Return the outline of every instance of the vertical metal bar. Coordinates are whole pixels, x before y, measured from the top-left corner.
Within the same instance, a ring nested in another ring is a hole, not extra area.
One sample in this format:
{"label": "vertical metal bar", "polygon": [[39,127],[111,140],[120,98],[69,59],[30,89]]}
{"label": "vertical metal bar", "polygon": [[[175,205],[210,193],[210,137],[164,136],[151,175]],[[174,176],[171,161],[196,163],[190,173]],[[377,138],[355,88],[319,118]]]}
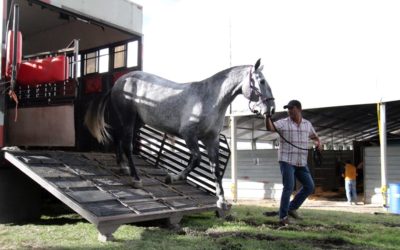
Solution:
{"label": "vertical metal bar", "polygon": [[79,41],[78,39],[74,39],[73,41],[74,47],[74,53],[73,57],[74,63],[73,71],[74,78],[76,82],[77,85],[78,83],[78,78],[77,74],[78,70],[78,62],[79,46]]}
{"label": "vertical metal bar", "polygon": [[15,3],[13,12],[13,53],[12,66],[11,79],[11,83],[10,90],[14,90],[15,89],[17,73],[17,59],[18,45],[18,41],[19,21],[19,5]]}
{"label": "vertical metal bar", "polygon": [[237,132],[236,125],[237,121],[235,116],[231,114],[230,118],[231,118],[231,168],[231,189],[233,202],[236,202],[238,197],[237,198],[238,193],[237,188],[237,153],[236,132]]}
{"label": "vertical metal bar", "polygon": [[379,127],[380,148],[381,160],[381,189],[383,201],[383,206],[387,207],[387,146],[386,125],[386,107],[385,103],[380,102],[382,103],[377,104],[379,105],[379,113],[378,117]]}

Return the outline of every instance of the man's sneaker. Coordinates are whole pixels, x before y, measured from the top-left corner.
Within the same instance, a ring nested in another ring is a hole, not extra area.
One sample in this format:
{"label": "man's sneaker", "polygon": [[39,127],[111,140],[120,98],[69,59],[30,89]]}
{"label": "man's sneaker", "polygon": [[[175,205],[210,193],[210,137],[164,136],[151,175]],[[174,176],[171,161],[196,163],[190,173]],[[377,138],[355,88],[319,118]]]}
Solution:
{"label": "man's sneaker", "polygon": [[288,213],[288,215],[295,219],[300,220],[304,219],[300,216],[299,215],[296,210],[289,210]]}
{"label": "man's sneaker", "polygon": [[281,218],[280,217],[279,224],[282,226],[286,226],[290,224],[288,216],[285,217]]}

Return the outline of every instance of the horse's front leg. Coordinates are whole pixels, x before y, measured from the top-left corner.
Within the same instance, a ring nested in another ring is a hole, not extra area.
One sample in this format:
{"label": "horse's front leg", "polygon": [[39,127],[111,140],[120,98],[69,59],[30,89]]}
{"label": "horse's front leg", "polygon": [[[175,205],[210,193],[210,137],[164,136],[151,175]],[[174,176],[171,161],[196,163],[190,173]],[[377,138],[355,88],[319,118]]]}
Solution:
{"label": "horse's front leg", "polygon": [[184,139],[186,143],[186,145],[190,151],[191,153],[191,157],[188,166],[180,173],[178,175],[168,174],[165,181],[167,183],[171,183],[182,180],[186,180],[186,179],[188,175],[195,167],[199,166],[201,159],[201,154],[200,152],[197,138],[189,137],[185,137]]}
{"label": "horse's front leg", "polygon": [[211,172],[215,175],[216,194],[218,198],[217,205],[217,207],[224,210],[228,210],[229,206],[229,203],[225,200],[223,187],[222,185],[222,181],[223,175],[221,174],[221,170],[219,167],[219,159],[218,155],[219,149],[219,141],[217,136],[216,138],[212,138],[207,140],[203,140],[203,142],[206,146],[210,163]]}

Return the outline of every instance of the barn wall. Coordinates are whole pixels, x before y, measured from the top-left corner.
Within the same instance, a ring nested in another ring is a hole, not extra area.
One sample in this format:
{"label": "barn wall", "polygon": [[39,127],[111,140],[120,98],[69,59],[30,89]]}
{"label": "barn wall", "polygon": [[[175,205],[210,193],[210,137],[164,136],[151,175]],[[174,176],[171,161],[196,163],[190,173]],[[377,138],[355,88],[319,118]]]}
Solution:
{"label": "barn wall", "polygon": [[[366,203],[369,203],[382,205],[383,203],[381,191],[381,178],[380,147],[365,147],[364,158],[364,198]],[[400,183],[400,146],[387,146],[387,183]]]}
{"label": "barn wall", "polygon": [[[238,199],[253,199],[257,200],[262,199],[279,199],[282,191],[282,187],[280,171],[277,156],[277,150],[237,150],[238,178]],[[231,172],[230,161],[225,172],[223,184],[227,199],[232,198],[231,187]]]}
{"label": "barn wall", "polygon": [[[238,199],[241,200],[280,199],[283,186],[282,185],[280,170],[278,162],[278,154],[276,149],[271,149],[267,150],[237,150],[238,168]],[[338,167],[338,161],[352,160],[353,155],[353,151],[339,151],[327,150],[323,152],[323,160],[321,166],[317,166],[309,159],[309,166],[316,185],[316,191],[329,191],[336,190],[342,186],[340,171]],[[224,176],[223,183],[225,194],[228,199],[232,198],[231,187],[231,167],[229,162]]]}

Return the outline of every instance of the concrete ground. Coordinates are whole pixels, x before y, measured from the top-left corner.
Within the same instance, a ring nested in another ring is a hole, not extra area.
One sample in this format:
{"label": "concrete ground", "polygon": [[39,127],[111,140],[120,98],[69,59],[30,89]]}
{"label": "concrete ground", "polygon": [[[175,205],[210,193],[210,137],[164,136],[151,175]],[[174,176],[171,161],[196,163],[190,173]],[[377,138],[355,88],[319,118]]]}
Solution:
{"label": "concrete ground", "polygon": [[[349,205],[345,198],[339,198],[325,194],[324,196],[318,195],[314,195],[308,198],[303,204],[300,209],[313,209],[324,210],[339,211],[359,213],[369,213],[373,214],[378,213],[388,213],[386,208],[381,205],[373,204],[364,204],[364,202],[358,202],[357,205]],[[240,200],[234,204],[253,205],[269,207],[274,207],[279,211],[279,200],[269,199],[265,199],[263,200]],[[363,199],[360,196],[359,201]]]}
{"label": "concrete ground", "polygon": [[[348,202],[343,201],[339,201],[319,200],[307,199],[300,209],[307,209],[328,210],[335,211],[339,211],[359,213],[372,213],[370,214],[379,213],[387,213],[387,210],[381,206],[373,204],[364,204],[361,202],[357,203],[357,205],[350,205],[346,203]],[[275,207],[278,211],[279,207],[279,200],[275,200],[265,199],[266,200],[252,201],[239,201],[233,204],[246,205],[253,205],[269,207]]]}

